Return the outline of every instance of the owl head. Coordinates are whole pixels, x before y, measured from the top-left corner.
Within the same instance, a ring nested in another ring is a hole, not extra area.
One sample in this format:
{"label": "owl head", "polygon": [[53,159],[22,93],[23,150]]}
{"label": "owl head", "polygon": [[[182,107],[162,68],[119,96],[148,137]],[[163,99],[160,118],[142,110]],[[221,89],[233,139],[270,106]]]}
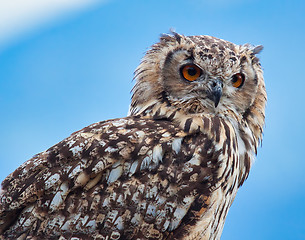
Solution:
{"label": "owl head", "polygon": [[133,93],[130,111],[131,115],[139,114],[143,112],[152,105],[161,102],[166,102],[172,108],[176,108],[188,115],[208,114],[216,116],[225,117],[233,115],[239,119],[256,118],[255,121],[259,121],[260,129],[264,121],[264,111],[266,99],[266,94],[263,76],[261,66],[256,55],[262,50],[262,46],[254,47],[248,44],[244,45],[236,45],[230,42],[210,36],[184,36],[174,32],[172,35],[163,35],[158,43],[154,44],[144,57],[141,63],[135,72],[136,83],[133,89]]}

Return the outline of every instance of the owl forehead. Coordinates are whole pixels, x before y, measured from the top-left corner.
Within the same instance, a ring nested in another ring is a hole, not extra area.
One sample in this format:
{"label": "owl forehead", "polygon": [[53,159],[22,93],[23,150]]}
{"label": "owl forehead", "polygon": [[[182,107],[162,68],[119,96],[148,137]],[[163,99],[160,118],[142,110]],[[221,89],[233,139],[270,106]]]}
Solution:
{"label": "owl forehead", "polygon": [[209,36],[201,35],[203,36],[192,36],[186,37],[185,49],[188,50],[191,55],[193,55],[194,59],[199,66],[204,70],[212,75],[218,76],[221,75],[224,77],[231,76],[232,72],[240,72],[240,57],[239,46],[227,41],[213,37]]}
{"label": "owl forehead", "polygon": [[236,45],[232,43],[215,37],[205,35],[202,35],[198,36],[187,36],[186,38],[188,39],[194,43],[198,46],[202,48],[206,49],[213,52],[223,52],[232,51],[232,55],[234,55],[236,50]]}

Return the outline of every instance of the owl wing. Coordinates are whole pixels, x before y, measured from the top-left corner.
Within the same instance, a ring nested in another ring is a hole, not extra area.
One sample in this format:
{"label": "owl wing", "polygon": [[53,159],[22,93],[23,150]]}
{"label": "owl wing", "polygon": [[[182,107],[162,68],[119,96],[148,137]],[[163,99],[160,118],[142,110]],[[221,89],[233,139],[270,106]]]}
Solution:
{"label": "owl wing", "polygon": [[185,226],[196,219],[202,213],[216,177],[218,155],[213,146],[213,142],[201,132],[189,136],[167,120],[156,120],[142,119],[138,117],[129,117],[97,123],[76,132],[66,139],[47,150],[35,156],[23,164],[3,181],[0,199],[0,231],[6,238],[13,238],[31,236],[54,236],[67,238],[76,237],[90,237],[94,238],[105,237],[112,239],[124,238],[128,239],[137,238],[161,238],[178,231],[180,226]]}

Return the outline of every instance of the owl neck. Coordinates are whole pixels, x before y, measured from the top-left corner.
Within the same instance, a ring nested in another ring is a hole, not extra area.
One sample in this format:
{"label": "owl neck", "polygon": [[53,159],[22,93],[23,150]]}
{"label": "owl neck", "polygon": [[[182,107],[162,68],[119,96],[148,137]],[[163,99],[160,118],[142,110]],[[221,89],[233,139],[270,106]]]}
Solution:
{"label": "owl neck", "polygon": [[258,131],[258,124],[250,125],[245,118],[238,116],[234,111],[228,110],[225,114],[221,115],[202,113],[191,114],[184,111],[180,108],[174,107],[166,101],[152,100],[140,107],[132,108],[129,115],[139,115],[143,118],[152,118],[158,120],[165,120],[173,122],[177,126],[178,126],[188,135],[200,132],[202,132],[208,136],[222,149],[228,138],[234,145],[238,146],[238,152],[240,156],[240,166],[241,172],[239,181],[239,185],[242,185],[245,180],[248,176],[252,163],[257,151],[257,147],[262,133]]}
{"label": "owl neck", "polygon": [[[225,112],[221,114],[217,113],[208,113],[204,111],[197,113],[191,113],[183,108],[173,104],[169,102],[167,98],[163,98],[161,102],[160,99],[152,99],[142,104],[139,104],[135,106],[131,106],[128,115],[138,115],[145,118],[162,119],[166,120],[171,121],[181,128],[185,132],[190,134],[195,133],[201,131],[209,135],[208,132],[214,132],[216,128],[224,124],[230,123],[236,132],[244,132],[248,134],[258,143],[261,137],[261,132],[257,130],[262,128],[263,122],[254,124],[248,124],[248,117],[253,117],[253,115],[245,112],[245,116],[239,116],[235,111],[230,109]],[[210,134],[212,138],[220,138],[216,135]]]}

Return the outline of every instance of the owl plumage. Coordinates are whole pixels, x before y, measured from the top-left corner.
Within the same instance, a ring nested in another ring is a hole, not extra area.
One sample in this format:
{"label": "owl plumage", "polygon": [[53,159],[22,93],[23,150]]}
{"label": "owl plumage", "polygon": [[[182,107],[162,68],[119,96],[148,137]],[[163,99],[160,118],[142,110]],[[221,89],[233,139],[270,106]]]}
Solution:
{"label": "owl plumage", "polygon": [[256,54],[262,50],[261,46],[238,45],[209,36],[185,36],[175,33],[161,37],[160,42],[152,46],[135,72],[136,83],[133,89],[133,94],[128,117],[96,123],[74,133],[66,139],[24,163],[3,181],[0,199],[0,235],[4,239],[220,239],[226,215],[239,188],[248,176],[263,131],[265,104],[267,99],[261,67]]}

